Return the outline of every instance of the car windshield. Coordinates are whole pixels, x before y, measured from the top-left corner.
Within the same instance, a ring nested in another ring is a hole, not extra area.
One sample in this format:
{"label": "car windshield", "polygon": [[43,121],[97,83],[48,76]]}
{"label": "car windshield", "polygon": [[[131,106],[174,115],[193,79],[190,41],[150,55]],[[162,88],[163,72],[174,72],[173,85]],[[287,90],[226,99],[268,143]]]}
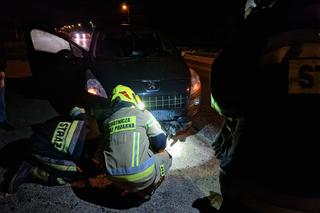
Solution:
{"label": "car windshield", "polygon": [[171,55],[175,53],[175,49],[166,41],[161,39],[159,35],[155,32],[149,31],[143,31],[139,32],[135,31],[113,31],[109,32],[101,32],[97,40],[96,49],[95,55],[97,59],[103,59],[105,60],[119,58],[145,57],[162,57]]}

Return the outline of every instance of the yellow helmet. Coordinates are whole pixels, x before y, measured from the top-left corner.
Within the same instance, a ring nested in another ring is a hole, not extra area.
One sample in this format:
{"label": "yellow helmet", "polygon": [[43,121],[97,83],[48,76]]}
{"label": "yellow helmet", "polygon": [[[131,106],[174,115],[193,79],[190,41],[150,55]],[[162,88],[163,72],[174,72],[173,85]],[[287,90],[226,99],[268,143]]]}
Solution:
{"label": "yellow helmet", "polygon": [[121,101],[124,101],[132,103],[138,107],[138,108],[142,108],[141,107],[140,105],[144,105],[143,104],[139,96],[134,93],[132,89],[126,86],[122,85],[118,85],[113,89],[112,93],[112,97],[111,101],[112,103],[117,99],[115,98],[120,98]]}

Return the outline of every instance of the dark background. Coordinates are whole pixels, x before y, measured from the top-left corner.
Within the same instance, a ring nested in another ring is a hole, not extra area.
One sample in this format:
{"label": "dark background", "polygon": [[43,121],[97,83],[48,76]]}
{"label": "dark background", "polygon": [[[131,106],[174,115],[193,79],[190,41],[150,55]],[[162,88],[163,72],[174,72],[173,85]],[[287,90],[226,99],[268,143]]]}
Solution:
{"label": "dark background", "polygon": [[[125,2],[130,6],[130,15],[133,24],[142,24],[157,28],[171,36],[181,45],[190,46],[194,45],[197,46],[220,47],[227,42],[232,32],[243,17],[244,4],[245,0],[238,0],[228,1],[216,0],[206,1],[200,0],[194,1],[162,0],[129,0]],[[119,24],[125,18],[127,14],[120,10],[120,4],[125,1],[113,0],[37,0],[24,1],[13,0],[3,2],[2,11],[2,19],[7,25],[22,26],[29,24],[41,24],[54,27],[72,23],[93,21],[97,25],[107,24]]]}

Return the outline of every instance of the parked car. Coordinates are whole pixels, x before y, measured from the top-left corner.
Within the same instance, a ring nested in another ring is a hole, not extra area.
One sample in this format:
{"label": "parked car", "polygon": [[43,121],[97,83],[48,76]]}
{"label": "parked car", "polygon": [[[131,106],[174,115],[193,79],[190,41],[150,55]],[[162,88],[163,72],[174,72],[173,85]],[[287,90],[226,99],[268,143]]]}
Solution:
{"label": "parked car", "polygon": [[201,96],[201,83],[198,74],[193,70],[188,68],[180,54],[164,35],[155,30],[139,27],[123,26],[108,28],[96,28],[90,37],[90,48],[84,48],[77,44],[77,39],[62,37],[54,32],[49,32],[40,28],[30,30],[30,39],[29,44],[31,65],[34,78],[44,94],[43,96],[49,99],[57,111],[62,112],[72,104],[77,103],[86,105],[92,114],[99,118],[106,114],[107,97],[110,97],[112,88],[118,84],[122,84],[131,87],[142,99],[146,107],[162,124],[166,130],[173,133],[180,130],[184,130],[191,126],[191,118],[199,111]]}

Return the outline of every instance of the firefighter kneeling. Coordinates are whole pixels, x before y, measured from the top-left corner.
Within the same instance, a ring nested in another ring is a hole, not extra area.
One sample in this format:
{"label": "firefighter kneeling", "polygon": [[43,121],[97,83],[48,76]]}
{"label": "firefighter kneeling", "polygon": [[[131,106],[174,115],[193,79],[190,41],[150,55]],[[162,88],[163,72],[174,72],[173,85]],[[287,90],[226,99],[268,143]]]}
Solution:
{"label": "firefighter kneeling", "polygon": [[[125,194],[129,192],[134,192],[139,197],[147,201],[163,180],[172,163],[172,156],[165,150],[167,138],[160,125],[150,112],[144,109],[143,104],[140,99],[130,88],[120,85],[113,89],[112,104],[112,113],[103,123],[102,141],[95,153],[94,162],[98,164],[104,161],[107,176],[113,183],[117,187],[124,190]],[[31,149],[25,160],[15,173],[1,184],[2,188],[7,188],[6,192],[15,193],[21,184],[26,183],[36,183],[50,186],[61,185],[81,179],[81,174],[77,166],[80,160],[83,160],[85,140],[93,136],[95,128],[91,128],[87,119],[83,108],[76,107],[71,110],[71,118],[66,119],[62,117],[58,117],[50,120],[41,125],[28,140]]]}
{"label": "firefighter kneeling", "polygon": [[77,167],[77,163],[82,157],[85,140],[86,140],[89,132],[88,123],[85,115],[85,111],[83,108],[75,107],[70,111],[70,117],[64,117],[60,116],[49,120],[39,126],[34,132],[31,137],[25,140],[30,149],[26,150],[24,160],[16,172],[5,179],[1,184],[2,190],[6,191],[11,194],[16,192],[21,184],[26,183],[36,183],[50,186],[63,185],[68,182],[72,182],[78,178],[80,173]]}
{"label": "firefighter kneeling", "polygon": [[115,186],[128,192],[133,192],[143,199],[149,199],[152,194],[161,183],[172,164],[172,156],[165,150],[167,138],[159,123],[149,111],[144,109],[143,104],[138,96],[128,87],[122,85],[118,85],[113,89],[111,102],[113,111],[112,115],[104,121],[104,131],[105,135],[104,140],[104,156],[107,176],[113,182]]}

